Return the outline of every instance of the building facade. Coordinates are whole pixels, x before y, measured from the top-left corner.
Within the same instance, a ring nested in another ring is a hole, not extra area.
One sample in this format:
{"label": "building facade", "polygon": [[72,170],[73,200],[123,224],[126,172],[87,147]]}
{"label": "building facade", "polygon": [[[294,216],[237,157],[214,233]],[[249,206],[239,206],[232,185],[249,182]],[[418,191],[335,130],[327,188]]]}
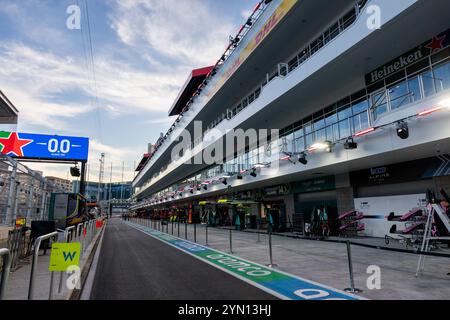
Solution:
{"label": "building facade", "polygon": [[59,188],[61,190],[64,192],[71,193],[72,191],[72,182],[69,180],[56,177],[46,177],[47,182],[48,181]]}
{"label": "building facade", "polygon": [[[99,186],[98,182],[86,182],[86,198],[91,202],[96,202],[98,198],[99,194],[99,187],[100,189],[100,201],[117,200],[127,200],[131,198],[132,192],[131,182],[119,183],[103,183]],[[79,192],[80,185],[80,181],[72,181],[72,192]]]}
{"label": "building facade", "polygon": [[[214,224],[244,224],[254,226],[257,219],[270,220],[278,231],[289,230],[303,232],[305,222],[310,222],[316,214],[326,212],[333,233],[340,233],[342,224],[338,217],[349,211],[357,210],[364,213],[364,218],[354,232],[375,237],[384,236],[389,228],[385,216],[393,212],[398,216],[423,205],[427,190],[450,193],[450,25],[450,2],[435,0],[362,0],[316,1],[277,0],[260,3],[236,36],[231,38],[229,47],[198,87],[184,86],[178,98],[187,96],[175,122],[148,157],[133,182],[135,204],[131,209],[141,214],[168,213],[181,214],[191,221],[205,219]],[[230,130],[269,130],[268,139],[238,143],[232,138],[233,151],[226,148]],[[205,160],[205,154],[217,158],[217,154],[224,155],[213,164]],[[218,152],[218,145],[225,150]],[[180,141],[186,142],[180,149]]]}

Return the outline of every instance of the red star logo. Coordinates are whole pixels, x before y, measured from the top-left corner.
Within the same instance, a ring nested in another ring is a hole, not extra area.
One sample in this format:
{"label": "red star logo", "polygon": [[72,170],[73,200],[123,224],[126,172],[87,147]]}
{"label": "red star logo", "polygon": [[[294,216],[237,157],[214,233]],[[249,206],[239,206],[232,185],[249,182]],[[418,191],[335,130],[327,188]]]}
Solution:
{"label": "red star logo", "polygon": [[2,146],[2,150],[1,152],[2,154],[11,155],[18,157],[23,157],[23,147],[33,142],[33,140],[21,139],[19,137],[17,133],[13,131],[8,138],[0,138],[0,145]]}
{"label": "red star logo", "polygon": [[431,50],[431,53],[433,53],[440,50],[441,49],[443,49],[443,41],[444,41],[446,37],[445,35],[441,37],[434,37],[430,43],[425,46],[427,48]]}

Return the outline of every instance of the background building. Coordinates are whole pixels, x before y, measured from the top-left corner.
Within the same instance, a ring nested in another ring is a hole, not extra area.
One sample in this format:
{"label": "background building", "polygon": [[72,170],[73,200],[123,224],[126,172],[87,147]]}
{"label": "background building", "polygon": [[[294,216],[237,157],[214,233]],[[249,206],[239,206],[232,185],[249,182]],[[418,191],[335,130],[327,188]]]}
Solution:
{"label": "background building", "polygon": [[56,186],[64,192],[71,193],[72,191],[72,182],[69,180],[56,177],[46,177],[47,181],[51,182],[52,184]]}
{"label": "background building", "polygon": [[[435,0],[360,0],[318,1],[275,0],[261,3],[215,65],[198,85],[192,85],[196,78],[190,75],[175,103],[177,119],[142,165],[133,183],[136,205],[131,209],[149,214],[180,212],[191,220],[211,213],[218,224],[229,224],[272,216],[277,230],[299,229],[318,212],[327,212],[333,232],[339,233],[338,216],[350,210],[357,210],[364,213],[360,234],[379,237],[388,233],[391,225],[384,217],[391,212],[401,215],[424,204],[426,190],[450,192],[450,33],[450,2]],[[221,164],[185,164],[206,152],[231,129],[266,129],[279,128],[279,137],[274,136],[266,143],[245,143],[228,155],[226,149]],[[171,159],[172,153],[184,129],[194,137],[194,121],[203,121],[202,135],[190,141],[179,159]],[[372,26],[367,22],[374,21],[373,5],[380,9],[380,26]]]}
{"label": "background building", "polygon": [[[132,194],[131,191],[131,182],[127,182],[123,183],[104,183],[100,185],[100,201],[117,200],[126,200],[130,199]],[[98,182],[86,182],[86,197],[89,201],[93,202],[97,201],[99,186]],[[80,184],[80,181],[72,181],[72,188],[73,192],[78,192]]]}

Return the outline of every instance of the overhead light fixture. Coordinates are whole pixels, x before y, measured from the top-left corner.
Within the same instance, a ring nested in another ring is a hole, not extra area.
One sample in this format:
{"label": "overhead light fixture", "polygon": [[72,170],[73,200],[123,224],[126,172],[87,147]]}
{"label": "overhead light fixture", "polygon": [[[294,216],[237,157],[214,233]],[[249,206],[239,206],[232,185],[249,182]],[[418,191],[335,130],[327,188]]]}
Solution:
{"label": "overhead light fixture", "polygon": [[254,164],[254,168],[258,169],[270,167],[268,166],[271,164],[267,163],[259,163],[255,165]]}
{"label": "overhead light fixture", "polygon": [[179,193],[179,196],[182,197],[183,197],[183,193]]}
{"label": "overhead light fixture", "polygon": [[372,128],[365,129],[354,134],[354,137],[359,137],[370,133],[375,131],[375,128],[372,127]]}
{"label": "overhead light fixture", "polygon": [[71,167],[70,170],[71,176],[74,177],[80,177],[81,175],[80,169],[76,166],[75,167]]}
{"label": "overhead light fixture", "polygon": [[252,169],[251,173],[249,174],[253,177],[257,177],[256,169]]}
{"label": "overhead light fixture", "polygon": [[445,107],[446,108],[450,108],[450,98],[446,99],[445,99],[439,102],[439,106]]}
{"label": "overhead light fixture", "polygon": [[240,173],[237,174],[237,179],[240,180],[244,179],[243,178],[242,174]]}
{"label": "overhead light fixture", "polygon": [[404,140],[408,139],[409,137],[409,128],[407,123],[403,121],[399,121],[397,125],[397,129],[396,129],[398,137]]}
{"label": "overhead light fixture", "polygon": [[201,186],[199,186],[201,185],[197,186],[197,191],[201,191]]}
{"label": "overhead light fixture", "polygon": [[222,182],[224,185],[228,185],[228,182],[226,178],[224,178],[223,177]]}
{"label": "overhead light fixture", "polygon": [[445,108],[443,105],[439,105],[439,106],[428,109],[423,111],[419,113],[418,112],[418,116],[426,116],[433,113],[441,110]]}
{"label": "overhead light fixture", "polygon": [[301,153],[298,160],[301,164],[306,165],[308,164],[308,161],[305,153]]}
{"label": "overhead light fixture", "polygon": [[246,23],[247,26],[252,26],[253,23],[251,18],[249,18]]}
{"label": "overhead light fixture", "polygon": [[208,190],[208,186],[207,185],[203,185],[203,188],[206,192]]}
{"label": "overhead light fixture", "polygon": [[192,194],[194,194],[194,189],[191,189],[190,192]]}
{"label": "overhead light fixture", "polygon": [[332,150],[332,142],[330,141],[325,141],[323,142],[319,142],[315,143],[308,149],[309,151],[322,150],[327,152],[331,152]]}
{"label": "overhead light fixture", "polygon": [[353,138],[348,138],[344,145],[344,148],[347,150],[352,150],[357,149],[358,145],[354,140]]}

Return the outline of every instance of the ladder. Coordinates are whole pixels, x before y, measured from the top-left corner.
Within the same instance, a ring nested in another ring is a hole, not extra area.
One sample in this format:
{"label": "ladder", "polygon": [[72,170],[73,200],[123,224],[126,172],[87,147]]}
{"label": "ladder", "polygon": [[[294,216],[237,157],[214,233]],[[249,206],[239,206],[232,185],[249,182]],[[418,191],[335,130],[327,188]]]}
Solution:
{"label": "ladder", "polygon": [[[429,204],[427,208],[427,219],[425,227],[423,239],[421,248],[421,252],[430,252],[430,241],[437,240],[450,240],[450,237],[433,237],[432,232],[433,222],[435,217],[434,214],[436,214],[440,218],[448,232],[450,235],[450,220],[444,211],[442,207],[438,204]],[[420,276],[420,273],[424,271],[425,265],[425,260],[426,256],[420,254],[416,272],[416,277]]]}

